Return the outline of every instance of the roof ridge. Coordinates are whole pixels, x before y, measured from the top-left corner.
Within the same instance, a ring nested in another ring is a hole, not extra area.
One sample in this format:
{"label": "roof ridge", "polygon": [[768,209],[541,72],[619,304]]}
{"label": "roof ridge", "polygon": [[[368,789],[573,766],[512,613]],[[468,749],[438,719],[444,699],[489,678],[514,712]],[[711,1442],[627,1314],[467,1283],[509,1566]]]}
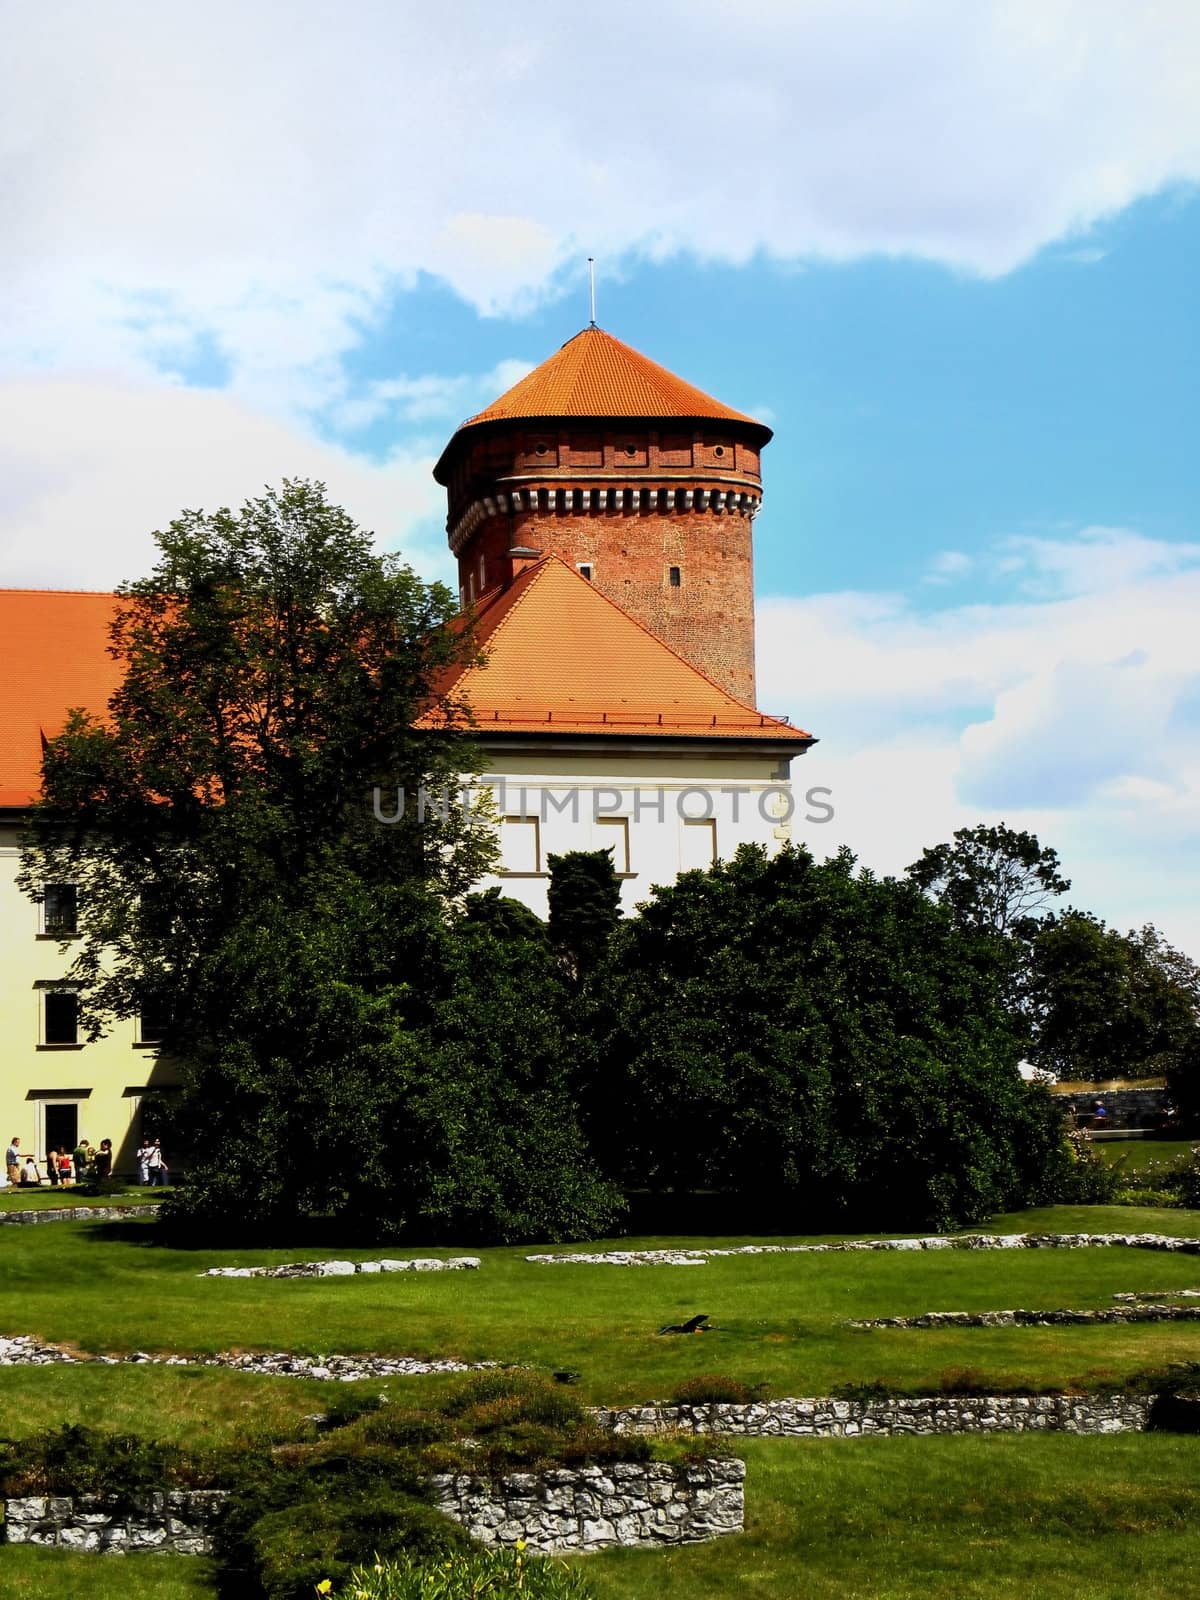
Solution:
{"label": "roof ridge", "polygon": [[84,597],[104,598],[114,600],[120,598],[114,590],[99,590],[64,588],[50,588],[15,586],[0,586],[0,596],[15,596],[24,595],[33,596],[70,595]]}

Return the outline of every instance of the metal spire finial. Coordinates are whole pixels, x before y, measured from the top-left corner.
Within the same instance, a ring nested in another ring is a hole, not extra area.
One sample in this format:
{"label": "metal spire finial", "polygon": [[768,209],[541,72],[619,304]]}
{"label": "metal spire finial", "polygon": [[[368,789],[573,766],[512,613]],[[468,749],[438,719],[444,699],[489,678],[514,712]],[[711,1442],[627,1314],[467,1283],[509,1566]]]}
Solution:
{"label": "metal spire finial", "polygon": [[588,257],[590,306],[590,327],[597,328],[596,315],[595,266],[595,261],[593,257]]}

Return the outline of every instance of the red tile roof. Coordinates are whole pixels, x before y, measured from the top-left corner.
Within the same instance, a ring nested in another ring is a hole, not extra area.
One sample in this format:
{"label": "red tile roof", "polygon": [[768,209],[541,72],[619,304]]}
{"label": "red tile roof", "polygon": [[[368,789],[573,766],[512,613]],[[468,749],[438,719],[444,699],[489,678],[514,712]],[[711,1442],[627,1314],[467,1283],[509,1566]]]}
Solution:
{"label": "red tile roof", "polygon": [[[507,589],[486,596],[478,610],[479,639],[489,657],[485,665],[455,672],[443,687],[470,700],[480,731],[707,737],[807,744],[811,737],[790,724],[743,705],[691,666],[556,556],[547,556],[522,572]],[[102,716],[123,672],[108,653],[108,629],[117,602],[112,594],[60,591],[0,590],[0,807],[25,807],[40,793],[43,742],[62,730],[69,710],[78,707]]]}
{"label": "red tile roof", "polygon": [[29,804],[41,790],[42,741],[62,731],[68,710],[78,707],[102,715],[122,676],[121,666],[107,654],[108,628],[116,604],[112,594],[56,591],[0,590],[0,807],[20,807]]}
{"label": "red tile roof", "polygon": [[[755,429],[764,443],[771,437],[771,430],[750,416],[731,409],[599,328],[587,327],[481,412],[464,421],[457,433],[487,423],[536,418],[707,420],[738,423]],[[441,461],[434,475],[440,478]]]}
{"label": "red tile roof", "polygon": [[477,609],[479,641],[488,656],[484,664],[457,670],[442,687],[470,702],[480,734],[521,732],[742,739],[808,745],[812,736],[780,718],[765,715],[735,699],[682,658],[558,557],[550,554],[521,572],[507,588],[485,596]]}

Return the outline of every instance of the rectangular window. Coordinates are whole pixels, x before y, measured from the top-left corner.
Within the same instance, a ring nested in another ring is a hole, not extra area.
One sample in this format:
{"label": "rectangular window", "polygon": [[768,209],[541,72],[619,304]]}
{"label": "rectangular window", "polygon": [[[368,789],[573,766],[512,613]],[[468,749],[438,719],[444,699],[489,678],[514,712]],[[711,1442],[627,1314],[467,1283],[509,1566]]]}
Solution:
{"label": "rectangular window", "polygon": [[78,996],[74,991],[63,989],[49,989],[44,992],[43,1041],[45,1045],[78,1045],[78,1037],[79,1015]]}
{"label": "rectangular window", "polygon": [[691,820],[684,819],[681,832],[681,870],[709,870],[717,861],[716,826],[715,819]]}
{"label": "rectangular window", "polygon": [[673,587],[681,587],[681,568],[677,566],[671,566],[669,569],[669,584]]}
{"label": "rectangular window", "polygon": [[579,563],[576,568],[584,578],[590,582],[593,576],[593,565],[590,563]]}
{"label": "rectangular window", "polygon": [[597,834],[597,848],[612,848],[614,869],[619,874],[627,874],[631,873],[630,856],[629,819],[624,817],[600,817],[595,819]]}
{"label": "rectangular window", "polygon": [[77,931],[77,889],[75,884],[46,884],[43,888],[42,917],[43,930],[45,934],[60,937],[74,935]]}
{"label": "rectangular window", "polygon": [[501,819],[500,834],[501,862],[500,875],[520,875],[525,876],[541,874],[541,864],[539,821],[536,817],[507,816]]}
{"label": "rectangular window", "polygon": [[148,997],[143,1003],[139,1014],[137,1042],[141,1044],[157,1044],[162,1040],[169,1018],[169,1008],[166,1001],[159,997]]}

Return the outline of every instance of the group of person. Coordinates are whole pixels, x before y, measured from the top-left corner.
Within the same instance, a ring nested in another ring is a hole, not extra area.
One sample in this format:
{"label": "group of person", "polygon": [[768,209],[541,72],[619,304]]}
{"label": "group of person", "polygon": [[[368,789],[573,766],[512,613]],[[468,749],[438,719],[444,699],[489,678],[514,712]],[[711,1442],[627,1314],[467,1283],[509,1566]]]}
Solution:
{"label": "group of person", "polygon": [[[48,1148],[44,1163],[46,1176],[51,1186],[65,1188],[106,1179],[112,1175],[113,1153],[112,1140],[102,1139],[98,1149],[82,1137],[73,1151],[69,1153],[64,1146]],[[143,1138],[136,1153],[138,1183],[144,1186],[165,1186],[169,1181],[169,1170],[158,1139]],[[6,1170],[8,1184],[13,1187],[41,1187],[43,1176],[36,1158],[32,1154],[21,1155],[19,1136],[13,1136],[6,1151]]]}

